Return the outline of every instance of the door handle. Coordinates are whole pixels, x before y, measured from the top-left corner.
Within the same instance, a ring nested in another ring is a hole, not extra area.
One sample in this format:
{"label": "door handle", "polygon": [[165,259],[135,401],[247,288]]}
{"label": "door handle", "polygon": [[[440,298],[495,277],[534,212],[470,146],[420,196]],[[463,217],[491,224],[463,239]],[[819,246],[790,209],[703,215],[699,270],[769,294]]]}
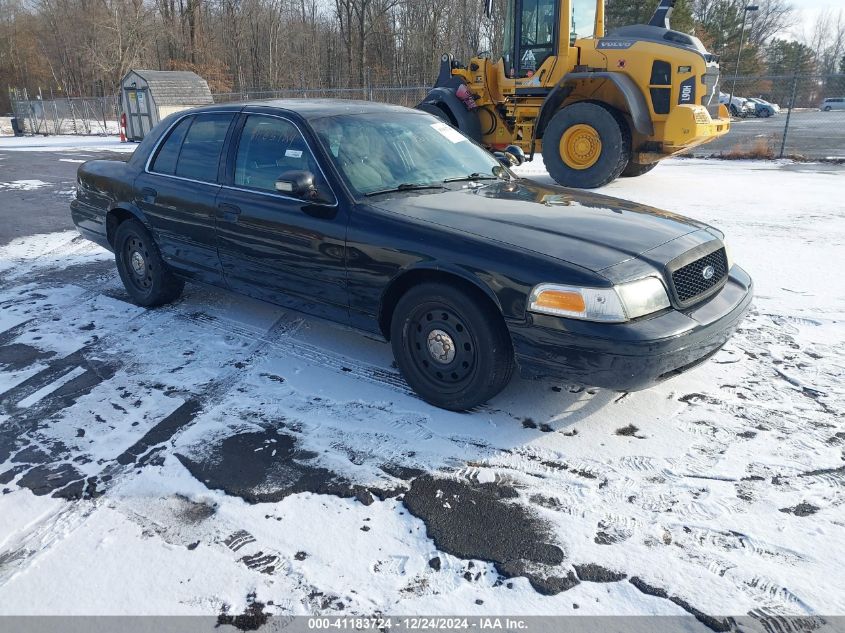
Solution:
{"label": "door handle", "polygon": [[226,222],[237,223],[242,211],[238,206],[226,203],[222,203],[218,205],[218,217]]}
{"label": "door handle", "polygon": [[141,189],[140,194],[143,201],[150,203],[154,202],[157,196],[157,190],[147,187]]}

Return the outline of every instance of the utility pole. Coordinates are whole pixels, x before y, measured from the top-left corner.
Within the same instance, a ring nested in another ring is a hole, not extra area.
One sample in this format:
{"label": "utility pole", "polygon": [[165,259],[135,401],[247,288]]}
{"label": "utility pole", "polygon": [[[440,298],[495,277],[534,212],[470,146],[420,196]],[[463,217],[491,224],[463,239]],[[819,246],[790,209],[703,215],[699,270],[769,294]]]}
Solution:
{"label": "utility pole", "polygon": [[736,85],[737,78],[739,73],[741,56],[744,42],[744,36],[747,18],[749,12],[759,11],[759,5],[747,5],[744,9],[742,22],[741,35],[735,71],[728,103],[729,113],[733,107],[733,101]]}

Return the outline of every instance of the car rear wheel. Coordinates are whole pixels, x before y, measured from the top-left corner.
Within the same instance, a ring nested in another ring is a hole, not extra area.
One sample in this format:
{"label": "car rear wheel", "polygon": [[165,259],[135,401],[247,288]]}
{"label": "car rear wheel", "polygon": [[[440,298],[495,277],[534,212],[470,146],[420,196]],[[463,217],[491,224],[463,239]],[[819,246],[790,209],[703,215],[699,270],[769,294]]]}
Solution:
{"label": "car rear wheel", "polygon": [[824,109],[825,112],[830,112],[832,108],[830,107],[832,106],[826,106]]}
{"label": "car rear wheel", "polygon": [[490,308],[477,298],[456,286],[440,283],[426,283],[411,289],[400,299],[395,308],[391,325],[391,341],[394,355],[400,370],[408,383],[424,400],[438,407],[455,411],[463,411],[482,404],[500,392],[510,380],[513,370],[513,353],[508,332],[499,314],[491,314]]}
{"label": "car rear wheel", "polygon": [[172,302],[180,296],[184,287],[184,282],[173,274],[167,267],[151,235],[141,223],[136,220],[126,220],[117,227],[114,240],[114,248],[116,263],[123,284],[134,303],[146,307],[154,307]]}
{"label": "car rear wheel", "polygon": [[596,188],[605,185],[619,177],[627,165],[631,150],[631,135],[625,120],[603,105],[591,102],[579,102],[563,108],[554,115],[543,134],[543,159],[550,174],[560,185],[584,188]]}

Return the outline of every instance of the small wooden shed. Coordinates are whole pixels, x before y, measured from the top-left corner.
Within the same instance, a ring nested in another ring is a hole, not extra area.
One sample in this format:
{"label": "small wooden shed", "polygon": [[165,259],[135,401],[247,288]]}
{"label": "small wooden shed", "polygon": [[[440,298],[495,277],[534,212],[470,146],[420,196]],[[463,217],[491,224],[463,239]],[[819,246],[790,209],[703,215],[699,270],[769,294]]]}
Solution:
{"label": "small wooden shed", "polygon": [[207,82],[197,74],[189,71],[130,70],[122,80],[121,101],[122,111],[126,116],[126,135],[129,140],[139,141],[162,119],[178,111],[199,106],[213,104],[213,98]]}

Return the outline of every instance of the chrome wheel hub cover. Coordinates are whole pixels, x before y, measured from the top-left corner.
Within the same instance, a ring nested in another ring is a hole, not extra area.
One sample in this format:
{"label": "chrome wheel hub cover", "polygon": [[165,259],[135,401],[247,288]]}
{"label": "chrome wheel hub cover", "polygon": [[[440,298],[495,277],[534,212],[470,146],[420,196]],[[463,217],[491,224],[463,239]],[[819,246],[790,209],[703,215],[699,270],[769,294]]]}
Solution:
{"label": "chrome wheel hub cover", "polygon": [[454,360],[456,351],[454,342],[450,335],[444,331],[439,329],[435,329],[430,332],[427,338],[428,351],[435,361],[445,365],[450,363]]}
{"label": "chrome wheel hub cover", "polygon": [[146,271],[146,263],[144,258],[142,254],[137,251],[133,251],[130,257],[130,263],[133,270],[136,275],[140,277],[144,275]]}

